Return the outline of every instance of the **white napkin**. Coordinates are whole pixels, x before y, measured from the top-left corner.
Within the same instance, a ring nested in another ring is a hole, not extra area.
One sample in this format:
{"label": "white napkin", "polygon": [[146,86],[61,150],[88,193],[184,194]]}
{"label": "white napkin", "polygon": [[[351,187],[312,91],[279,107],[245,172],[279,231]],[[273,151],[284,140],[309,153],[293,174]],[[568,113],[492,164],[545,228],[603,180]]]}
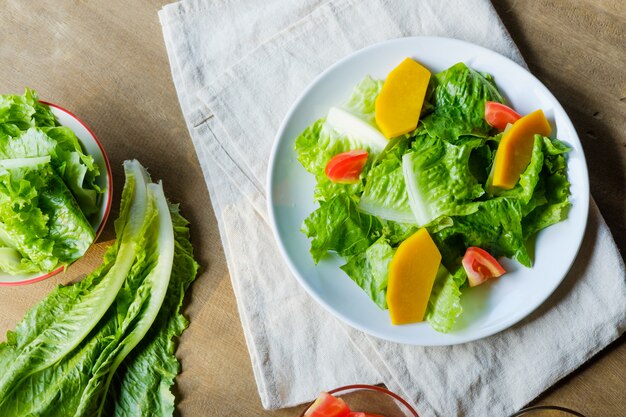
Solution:
{"label": "white napkin", "polygon": [[[278,124],[297,95],[322,70],[351,51],[390,38],[414,35],[436,35],[454,37],[480,44],[522,63],[522,59],[488,0],[443,2],[431,1],[334,0],[329,2],[274,0],[267,10],[256,1],[198,1],[167,6],[160,15],[177,91],[205,176],[220,228],[246,338],[263,406],[270,409],[307,401],[323,389],[354,382],[383,382],[412,401],[422,416],[446,415],[502,415],[518,409],[624,332],[626,325],[626,289],[624,267],[608,229],[593,202],[581,256],[559,290],[535,313],[512,329],[483,340],[454,347],[424,348],[398,345],[373,338],[340,324],[312,302],[290,275],[278,253],[265,218],[265,176],[270,149]],[[288,21],[295,24],[279,31]]]}

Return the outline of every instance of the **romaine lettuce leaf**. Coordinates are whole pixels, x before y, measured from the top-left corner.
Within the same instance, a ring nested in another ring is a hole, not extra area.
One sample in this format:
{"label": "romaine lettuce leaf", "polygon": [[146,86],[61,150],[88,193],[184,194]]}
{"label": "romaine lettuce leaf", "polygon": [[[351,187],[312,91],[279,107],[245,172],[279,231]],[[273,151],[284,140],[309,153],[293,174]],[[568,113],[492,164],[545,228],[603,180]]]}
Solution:
{"label": "romaine lettuce leaf", "polygon": [[370,298],[382,309],[387,309],[386,296],[386,291],[388,280],[388,272],[389,264],[395,251],[384,237],[379,239],[363,252],[356,255],[349,259],[347,263],[340,268],[360,287],[361,287]]}
{"label": "romaine lettuce leaf", "polygon": [[23,258],[18,269],[6,270],[5,272],[17,274],[25,272],[50,271],[60,262],[53,252],[54,243],[49,237],[49,229],[48,224],[49,214],[43,212],[37,204],[39,200],[40,190],[44,190],[54,174],[48,164],[40,164],[42,165],[8,169],[0,168],[0,226],[3,245],[17,250]]}
{"label": "romaine lettuce leaf", "polygon": [[472,203],[477,210],[469,215],[452,217],[453,224],[433,234],[433,238],[442,254],[442,262],[453,271],[467,248],[474,245],[486,250],[495,257],[504,256],[513,258],[529,268],[531,263],[524,241],[522,230],[523,203],[518,199],[500,197],[484,201]]}
{"label": "romaine lettuce leaf", "polygon": [[440,138],[455,144],[460,136],[471,135],[486,137],[492,128],[486,123],[484,116],[485,102],[490,101],[504,102],[503,98],[497,89],[490,75],[480,73],[468,67],[462,63],[458,63],[434,76],[434,90],[431,100],[435,110],[422,120],[423,125],[430,135]]}
{"label": "romaine lettuce leaf", "polygon": [[381,219],[381,223],[383,224],[383,229],[382,233],[388,240],[391,245],[394,246],[400,243],[405,240],[419,229],[415,224],[397,222]]}
{"label": "romaine lettuce leaf", "polygon": [[444,266],[440,264],[433,286],[425,315],[425,319],[429,322],[433,329],[442,333],[448,333],[453,327],[457,318],[463,311],[460,301],[461,295],[460,286],[454,276],[450,274]]}
{"label": "romaine lettuce leaf", "polygon": [[188,223],[180,214],[178,206],[171,205],[170,210],[174,227],[175,241],[174,264],[167,294],[157,318],[149,331],[138,346],[131,353],[116,372],[105,402],[108,411],[105,415],[127,416],[132,415],[151,417],[155,415],[164,416],[172,416],[174,409],[174,394],[170,391],[176,376],[180,371],[180,366],[174,354],[175,348],[173,338],[181,335],[188,325],[188,321],[181,313],[183,298],[186,290],[195,278],[199,266],[193,257],[193,249],[190,242]]}
{"label": "romaine lettuce leaf", "polygon": [[55,141],[57,146],[55,150],[56,158],[53,159],[53,165],[60,174],[68,186],[78,202],[85,216],[89,218],[98,211],[98,198],[104,191],[96,184],[96,180],[100,173],[98,167],[95,163],[92,156],[85,154],[78,139],[72,130],[64,126],[45,128],[41,129],[51,138]]}
{"label": "romaine lettuce leaf", "polygon": [[381,236],[382,226],[377,218],[359,211],[355,202],[347,194],[338,194],[329,200],[320,202],[320,207],[312,213],[304,222],[302,232],[311,239],[311,254],[316,264],[328,251],[334,251],[343,257],[349,257],[363,252],[376,240]]}
{"label": "romaine lettuce leaf", "polygon": [[417,223],[420,227],[428,225],[441,216],[464,215],[471,213],[476,210],[476,206],[468,203],[481,196],[485,191],[472,175],[469,169],[469,159],[472,149],[482,144],[480,139],[458,146],[454,145],[432,136],[422,133],[415,138],[411,151],[403,155],[402,164],[404,178],[406,182],[410,205]]}
{"label": "romaine lettuce leaf", "polygon": [[567,167],[565,153],[569,151],[568,147],[559,140],[543,137],[543,149],[545,157],[542,171],[532,199],[528,209],[528,215],[524,217],[522,224],[524,233],[524,238],[528,238],[540,230],[565,219],[571,205],[569,201],[570,191],[570,184],[567,177]]}
{"label": "romaine lettuce leaf", "polygon": [[364,120],[376,128],[375,115],[375,101],[383,85],[383,80],[373,80],[370,76],[366,76],[363,80],[356,85],[349,99],[344,103],[343,107]]}
{"label": "romaine lettuce leaf", "polygon": [[416,223],[415,217],[411,209],[402,166],[402,157],[409,145],[409,140],[405,137],[395,139],[377,159],[374,165],[368,173],[364,190],[359,202],[359,209],[363,212],[377,216],[382,219],[405,223]]}
{"label": "romaine lettuce leaf", "polygon": [[41,190],[39,197],[40,210],[48,217],[48,237],[53,243],[52,254],[63,263],[70,263],[84,255],[95,238],[95,233],[91,225],[87,220],[67,187],[60,177],[56,175],[51,175],[45,188]]}

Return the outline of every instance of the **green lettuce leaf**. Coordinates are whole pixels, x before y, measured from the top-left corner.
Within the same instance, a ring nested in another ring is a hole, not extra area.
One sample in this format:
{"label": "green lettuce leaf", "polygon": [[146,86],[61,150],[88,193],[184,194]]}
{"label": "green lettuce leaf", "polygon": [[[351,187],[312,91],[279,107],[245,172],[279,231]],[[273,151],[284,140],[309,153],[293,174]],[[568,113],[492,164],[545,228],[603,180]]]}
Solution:
{"label": "green lettuce leaf", "polygon": [[39,200],[41,211],[48,216],[48,238],[53,241],[52,253],[60,262],[68,264],[83,256],[95,238],[95,233],[91,225],[87,220],[67,187],[58,175],[51,175],[46,187],[40,193]]}
{"label": "green lettuce leaf", "polygon": [[482,141],[478,140],[457,146],[428,135],[422,134],[417,136],[412,146],[411,152],[405,153],[401,161],[408,192],[410,205],[418,225],[424,227],[442,216],[461,215],[469,214],[477,209],[469,202],[481,196],[485,191],[472,175],[469,169],[469,159],[472,149],[482,144]]}
{"label": "green lettuce leaf", "polygon": [[415,224],[397,222],[385,220],[381,220],[383,227],[382,233],[387,239],[392,246],[394,246],[400,243],[405,240],[419,229]]}
{"label": "green lettuce leaf", "polygon": [[8,169],[0,168],[0,234],[4,246],[17,250],[22,258],[19,265],[15,264],[13,269],[4,271],[16,274],[26,272],[49,271],[55,268],[60,261],[53,253],[54,243],[49,237],[49,230],[48,226],[49,214],[43,212],[38,206],[40,191],[45,189],[54,174],[47,163],[28,166],[15,167]]}
{"label": "green lettuce leaf", "polygon": [[542,141],[545,158],[538,183],[534,191],[532,199],[527,210],[528,215],[524,217],[522,224],[525,240],[540,230],[563,220],[567,217],[571,205],[569,201],[570,191],[570,185],[567,175],[567,166],[565,155],[570,149],[560,141],[544,137]]}
{"label": "green lettuce leaf", "polygon": [[388,147],[377,159],[374,165],[368,173],[364,190],[359,202],[359,210],[386,220],[404,223],[416,223],[415,217],[411,209],[402,166],[402,157],[408,149],[409,141],[407,137],[401,137],[390,142]]}
{"label": "green lettuce leaf", "polygon": [[448,333],[453,327],[457,318],[463,311],[460,301],[461,296],[460,285],[453,275],[452,276],[443,265],[440,265],[433,286],[426,311],[425,318],[434,330],[443,333]]}
{"label": "green lettuce leaf", "polygon": [[172,273],[166,298],[153,325],[141,342],[124,361],[115,374],[111,388],[107,395],[106,406],[109,410],[108,415],[124,416],[133,415],[151,417],[155,415],[162,416],[172,416],[174,408],[174,397],[170,390],[176,376],[180,371],[180,366],[174,354],[175,347],[173,338],[181,335],[188,325],[188,321],[181,313],[183,298],[186,290],[195,278],[199,266],[193,257],[193,251],[189,238],[188,222],[180,215],[178,206],[171,205],[170,208],[175,236],[175,249]]}
{"label": "green lettuce leaf", "polygon": [[382,226],[379,220],[372,216],[359,211],[354,201],[347,194],[338,194],[328,201],[322,201],[319,208],[312,213],[304,222],[302,232],[311,239],[311,254],[316,263],[329,251],[333,251],[343,257],[349,257],[363,252],[376,240],[381,236]]}
{"label": "green lettuce leaf", "polygon": [[64,126],[47,128],[41,129],[56,142],[57,146],[55,150],[56,158],[53,159],[53,165],[60,174],[68,186],[78,202],[83,212],[88,218],[98,212],[98,198],[104,191],[95,183],[100,173],[98,167],[95,163],[92,156],[85,154],[78,139],[72,130]]}
{"label": "green lettuce leaf", "polygon": [[434,240],[442,254],[442,261],[450,270],[455,270],[466,249],[471,246],[477,246],[486,250],[495,257],[504,256],[516,259],[523,265],[530,267],[531,263],[529,255],[525,246],[522,230],[523,204],[518,199],[508,198],[495,198],[490,200],[473,203],[477,211],[465,216],[452,216],[452,225],[432,234]]}
{"label": "green lettuce leaf", "polygon": [[366,76],[360,83],[356,85],[349,99],[344,103],[343,107],[372,125],[376,127],[375,114],[375,102],[383,85],[383,80],[373,80],[370,76]]}
{"label": "green lettuce leaf", "polygon": [[363,252],[354,256],[344,265],[340,268],[360,287],[381,309],[387,309],[386,296],[386,291],[388,280],[388,272],[389,264],[395,252],[384,237],[379,239]]}
{"label": "green lettuce leaf", "polygon": [[503,98],[497,89],[490,75],[477,72],[462,63],[458,63],[435,75],[433,82],[434,90],[431,100],[435,110],[421,121],[429,134],[455,144],[460,136],[471,135],[486,137],[491,130],[484,117],[485,101],[505,102]]}

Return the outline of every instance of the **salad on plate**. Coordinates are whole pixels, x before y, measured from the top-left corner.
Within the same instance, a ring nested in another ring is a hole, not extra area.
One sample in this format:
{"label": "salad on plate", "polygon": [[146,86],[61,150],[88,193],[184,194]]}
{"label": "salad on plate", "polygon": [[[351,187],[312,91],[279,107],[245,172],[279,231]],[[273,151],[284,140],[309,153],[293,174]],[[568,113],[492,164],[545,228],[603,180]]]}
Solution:
{"label": "salad on plate", "polygon": [[382,309],[388,309],[393,325],[426,321],[438,332],[449,333],[462,313],[461,297],[465,289],[499,277],[506,273],[498,258],[511,258],[528,268],[532,267],[532,240],[538,231],[566,218],[569,210],[570,184],[567,177],[567,145],[552,136],[550,123],[541,109],[522,116],[507,106],[492,77],[459,63],[435,75],[411,58],[406,58],[383,81],[366,77],[357,85],[345,103],[329,109],[327,115],[306,128],[295,140],[295,149],[301,165],[317,178],[313,198],[320,206],[304,220],[302,231],[311,241],[310,252],[316,264],[332,251],[345,260],[342,270]]}

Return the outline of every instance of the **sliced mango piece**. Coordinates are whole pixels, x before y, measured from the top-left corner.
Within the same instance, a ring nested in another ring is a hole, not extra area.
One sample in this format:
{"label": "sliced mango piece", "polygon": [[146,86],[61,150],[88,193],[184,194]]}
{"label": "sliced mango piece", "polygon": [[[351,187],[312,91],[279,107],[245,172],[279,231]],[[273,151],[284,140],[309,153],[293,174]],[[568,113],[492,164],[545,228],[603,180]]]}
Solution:
{"label": "sliced mango piece", "polygon": [[375,102],[375,116],[377,125],[387,139],[407,133],[415,129],[417,125],[431,74],[430,71],[410,58],[407,58],[390,72]]}
{"label": "sliced mango piece", "polygon": [[391,318],[392,324],[397,325],[418,322],[423,320],[433,286],[441,260],[441,254],[426,229],[422,228],[400,244],[389,265],[388,278],[388,284],[386,298]]}
{"label": "sliced mango piece", "polygon": [[539,134],[543,136],[549,136],[551,132],[551,127],[542,110],[539,109],[519,119],[504,133],[497,150],[494,162],[493,175],[491,186],[500,189],[512,189],[516,184],[531,160],[535,134]]}

